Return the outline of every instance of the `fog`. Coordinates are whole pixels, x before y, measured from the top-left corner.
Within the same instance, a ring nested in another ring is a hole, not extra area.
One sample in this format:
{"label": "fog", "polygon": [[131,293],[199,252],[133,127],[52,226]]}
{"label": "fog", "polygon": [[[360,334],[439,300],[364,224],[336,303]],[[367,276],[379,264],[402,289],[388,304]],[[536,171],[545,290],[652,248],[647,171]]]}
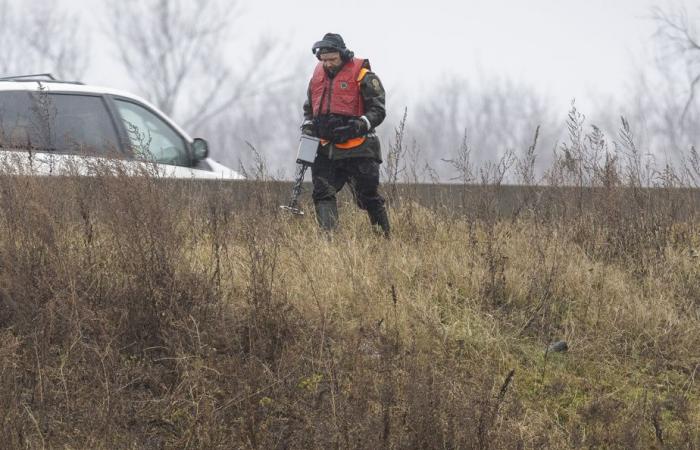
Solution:
{"label": "fog", "polygon": [[[668,51],[659,35],[659,21],[653,19],[653,7],[676,12],[685,7],[692,24],[700,19],[700,12],[691,2],[640,0],[593,1],[518,0],[403,2],[376,1],[351,5],[335,0],[286,2],[270,0],[212,1],[198,1],[199,8],[172,9],[183,16],[173,22],[185,31],[191,22],[206,30],[208,22],[227,15],[217,41],[206,42],[207,52],[189,64],[198,66],[182,86],[169,112],[191,132],[211,140],[214,157],[230,165],[247,164],[256,154],[266,160],[271,175],[283,177],[291,174],[303,99],[310,74],[316,63],[309,47],[327,31],[340,33],[357,56],[368,58],[387,89],[388,118],[380,128],[385,150],[390,146],[394,130],[407,107],[407,136],[443,178],[450,178],[449,168],[440,162],[458,147],[466,132],[475,149],[477,162],[495,157],[506,150],[525,151],[537,125],[542,125],[541,160],[546,161],[560,142],[566,139],[566,118],[574,98],[579,112],[614,135],[618,116],[628,116],[636,133],[652,151],[667,157],[695,144],[693,136],[673,136],[671,149],[663,123],[650,112],[666,105],[659,115],[677,114],[689,97],[692,65],[678,63],[683,56]],[[56,0],[48,3],[59,20],[77,20],[75,28],[55,39],[67,39],[84,65],[76,72],[84,82],[131,90],[153,101],[157,98],[145,78],[158,77],[157,62],[144,60],[127,70],[122,57],[132,32],[117,32],[115,17],[157,2]],[[31,16],[47,2],[1,0],[2,16]],[[17,70],[59,72],[55,59],[37,57],[30,67],[7,66]],[[216,88],[215,106],[203,112],[201,102]],[[214,15],[197,15],[217,4],[221,6]],[[495,99],[501,110],[488,109]],[[122,4],[122,13],[108,6]],[[691,104],[692,114],[697,114],[697,105]],[[171,0],[172,5],[189,3]]]}

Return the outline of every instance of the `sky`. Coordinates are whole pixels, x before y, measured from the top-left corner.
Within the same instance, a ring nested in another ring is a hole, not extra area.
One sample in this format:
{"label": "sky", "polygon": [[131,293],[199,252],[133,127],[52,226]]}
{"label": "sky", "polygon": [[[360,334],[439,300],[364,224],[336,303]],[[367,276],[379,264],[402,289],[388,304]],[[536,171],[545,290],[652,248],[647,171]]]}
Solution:
{"label": "sky", "polygon": [[596,95],[608,96],[619,93],[637,64],[644,64],[656,27],[649,18],[653,5],[683,4],[649,0],[420,0],[350,2],[338,0],[302,0],[291,2],[276,0],[252,0],[244,4],[239,33],[246,35],[260,34],[284,37],[285,45],[292,53],[301,47],[301,58],[309,58],[309,66],[315,64],[308,48],[327,31],[341,33],[356,55],[368,58],[390,93],[398,92],[402,100],[410,102],[410,97],[428,94],[431,86],[445,76],[460,76],[469,79],[504,77],[528,84],[544,94],[549,94],[566,108],[573,97],[584,102]]}
{"label": "sky", "polygon": [[[386,86],[390,105],[406,104],[430,92],[431,87],[445,77],[454,76],[486,82],[493,77],[508,78],[533,87],[536,91],[548,96],[565,111],[574,97],[579,105],[592,103],[593,99],[619,95],[635,68],[647,63],[655,25],[649,17],[652,6],[685,5],[689,9],[698,7],[686,0],[421,0],[349,2],[345,0],[239,0],[232,42],[227,43],[231,62],[241,57],[247,59],[254,42],[264,36],[276,40],[292,63],[308,61],[309,75],[316,62],[310,51],[310,46],[327,32],[340,33],[357,56],[369,58],[375,71]],[[102,45],[99,35],[94,42],[93,63],[85,77],[87,82],[129,89],[128,80],[108,62],[108,52],[114,51]],[[65,6],[75,10],[83,10],[88,1],[62,0]],[[91,23],[99,24],[100,9],[92,7],[90,14],[98,17]]]}

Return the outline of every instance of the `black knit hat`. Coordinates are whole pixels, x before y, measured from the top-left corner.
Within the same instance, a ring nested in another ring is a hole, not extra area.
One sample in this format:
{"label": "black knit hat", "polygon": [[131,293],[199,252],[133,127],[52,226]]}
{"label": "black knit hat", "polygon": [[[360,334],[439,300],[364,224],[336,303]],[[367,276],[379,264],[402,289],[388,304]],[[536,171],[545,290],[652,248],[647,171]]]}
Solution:
{"label": "black knit hat", "polygon": [[324,53],[335,52],[343,52],[346,48],[344,41],[341,35],[332,33],[326,33],[323,38],[323,39],[315,43],[312,47],[312,53],[316,55]]}

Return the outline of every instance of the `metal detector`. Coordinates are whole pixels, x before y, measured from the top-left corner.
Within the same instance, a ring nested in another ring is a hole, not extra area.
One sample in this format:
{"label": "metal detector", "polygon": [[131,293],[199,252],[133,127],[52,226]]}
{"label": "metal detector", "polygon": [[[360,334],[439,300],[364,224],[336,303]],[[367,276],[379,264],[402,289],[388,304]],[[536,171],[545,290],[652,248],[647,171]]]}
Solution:
{"label": "metal detector", "polygon": [[298,164],[289,204],[280,206],[281,209],[288,211],[296,215],[305,215],[299,206],[299,197],[302,191],[302,185],[306,171],[314,162],[320,139],[311,136],[301,135],[297,155],[296,163]]}

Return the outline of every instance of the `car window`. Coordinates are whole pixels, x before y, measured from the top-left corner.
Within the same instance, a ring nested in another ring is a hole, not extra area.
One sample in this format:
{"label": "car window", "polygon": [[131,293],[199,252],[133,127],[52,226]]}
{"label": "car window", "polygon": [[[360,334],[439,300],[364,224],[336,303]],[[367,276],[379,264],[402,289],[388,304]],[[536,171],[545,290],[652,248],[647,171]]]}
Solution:
{"label": "car window", "polygon": [[49,139],[48,124],[43,122],[39,114],[39,109],[32,108],[32,100],[28,92],[0,92],[0,147],[5,148],[16,148],[27,149],[31,147],[50,147]]}
{"label": "car window", "polygon": [[116,130],[103,99],[98,96],[59,94],[50,94],[49,97],[53,100],[56,113],[52,131],[55,135],[55,147],[57,151],[72,153],[77,150],[93,153],[114,153],[118,151]]}
{"label": "car window", "polygon": [[185,166],[190,166],[190,159],[184,139],[171,127],[157,115],[145,108],[132,102],[115,99],[115,103],[123,121],[133,149],[137,156],[160,163]]}
{"label": "car window", "polygon": [[39,92],[0,92],[0,146],[14,148],[30,148],[76,154],[111,154],[119,151],[117,133],[103,99],[99,96],[68,94],[58,94]]}

